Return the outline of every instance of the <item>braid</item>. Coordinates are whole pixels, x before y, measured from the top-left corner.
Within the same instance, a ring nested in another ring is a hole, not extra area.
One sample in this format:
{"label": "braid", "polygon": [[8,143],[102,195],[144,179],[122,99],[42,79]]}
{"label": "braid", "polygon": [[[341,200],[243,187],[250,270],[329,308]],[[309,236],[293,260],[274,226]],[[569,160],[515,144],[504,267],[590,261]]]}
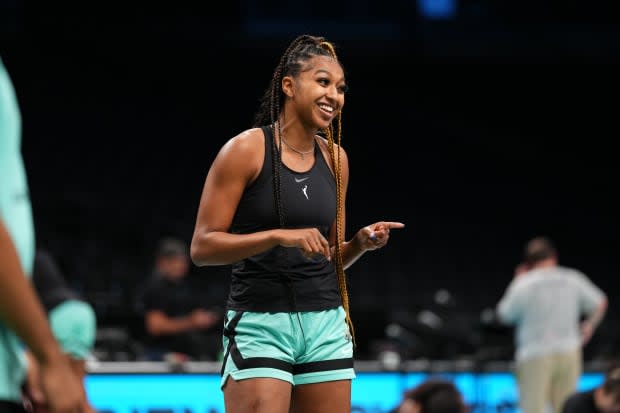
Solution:
{"label": "braid", "polygon": [[[302,36],[300,36],[290,44],[282,56],[272,78],[270,91],[269,93],[270,109],[269,124],[272,130],[273,141],[272,144],[272,166],[274,181],[274,199],[276,210],[278,214],[280,227],[285,227],[285,216],[284,209],[281,197],[281,172],[282,162],[281,158],[282,150],[282,142],[281,138],[277,147],[275,136],[281,137],[281,123],[277,121],[279,118],[282,110],[281,103],[281,92],[280,87],[285,69],[285,65],[292,50],[301,42],[306,39]],[[277,135],[274,127],[277,123]]]}
{"label": "braid", "polygon": [[[283,77],[292,70],[287,68],[291,65],[291,56],[294,50],[300,46],[303,42],[314,41],[312,36],[307,35],[303,35],[296,38],[288,47],[281,57],[272,77],[271,83],[264,96],[259,110],[255,118],[254,126],[270,125],[272,132],[273,140],[271,148],[272,152],[272,160],[274,201],[279,220],[280,227],[285,227],[285,213],[281,196],[282,140],[280,139],[279,144],[276,144],[275,136],[282,137],[281,122],[278,121],[283,111],[283,103],[281,85]],[[275,127],[277,123],[277,134]]]}
{"label": "braid", "polygon": [[323,42],[320,42],[319,46],[329,51],[330,55],[334,58],[334,60],[338,61],[337,55],[336,54],[335,49],[332,43],[325,41],[321,41]]}
{"label": "braid", "polygon": [[280,106],[282,92],[281,87],[282,78],[292,72],[290,68],[292,65],[291,61],[296,60],[296,58],[291,58],[295,49],[299,47],[302,42],[315,42],[314,37],[307,35],[301,35],[291,42],[281,57],[278,64],[275,69],[269,86],[264,93],[258,110],[254,119],[254,126],[258,127],[269,124],[273,124],[278,117],[282,108]]}
{"label": "braid", "polygon": [[[276,135],[274,126],[277,118],[279,115],[279,93],[276,88],[277,79],[281,78],[282,68],[281,69],[282,62],[281,62],[275,72],[272,84],[270,100],[270,122],[269,124],[272,131],[272,146],[271,144],[272,156],[273,186],[275,207],[278,214],[280,226],[284,227],[284,218],[283,207],[281,199],[281,152],[282,154],[281,142],[279,147],[276,146]],[[278,130],[280,133],[280,124],[278,121]]]}
{"label": "braid", "polygon": [[349,296],[347,286],[342,253],[342,242],[344,239],[343,217],[344,211],[343,192],[340,154],[342,130],[341,119],[342,110],[337,117],[337,140],[338,154],[335,153],[334,130],[333,125],[329,126],[326,131],[329,151],[336,180],[337,202],[336,234],[335,255],[336,270],[341,298],[345,312],[346,321],[349,327],[352,337],[354,345],[356,345],[354,328],[350,314]]}
{"label": "braid", "polygon": [[[338,61],[337,55],[333,44],[320,37],[308,35],[302,35],[293,40],[281,57],[272,77],[271,82],[263,97],[258,111],[255,117],[254,126],[257,127],[269,124],[274,138],[271,148],[272,152],[272,160],[274,199],[275,206],[278,213],[280,227],[285,227],[285,213],[281,195],[282,141],[282,134],[280,118],[283,114],[284,99],[282,88],[282,79],[286,76],[297,76],[303,69],[303,63],[315,56],[329,56]],[[337,202],[335,258],[335,264],[340,294],[345,312],[346,322],[349,327],[354,345],[355,345],[355,334],[350,315],[349,297],[348,293],[342,253],[342,243],[344,239],[344,197],[341,172],[340,148],[335,154],[334,127],[330,124],[325,131],[328,141],[328,146],[336,181]],[[337,147],[341,148],[342,125],[340,112],[337,117]],[[280,143],[276,144],[276,135]]]}
{"label": "braid", "polygon": [[[355,336],[354,327],[351,319],[350,312],[349,297],[343,260],[341,243],[344,239],[344,231],[343,224],[344,208],[340,153],[342,132],[342,109],[337,117],[337,140],[338,154],[335,153],[334,128],[331,123],[326,131],[329,145],[329,150],[332,161],[336,182],[337,202],[336,245],[335,243],[336,263],[336,270],[341,298],[345,312],[346,321],[350,329],[354,346],[355,344]],[[334,60],[338,61],[337,55],[333,44],[327,41],[321,41],[318,46],[327,51]]]}

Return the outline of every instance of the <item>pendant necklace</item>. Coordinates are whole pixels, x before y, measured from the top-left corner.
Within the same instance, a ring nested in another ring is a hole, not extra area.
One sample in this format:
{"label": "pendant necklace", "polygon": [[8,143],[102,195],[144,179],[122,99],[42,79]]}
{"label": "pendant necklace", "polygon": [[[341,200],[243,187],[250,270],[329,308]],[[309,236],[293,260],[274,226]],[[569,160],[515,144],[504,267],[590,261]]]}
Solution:
{"label": "pendant necklace", "polygon": [[316,145],[315,140],[313,140],[313,148],[307,151],[301,151],[297,149],[292,146],[282,137],[281,138],[282,142],[290,149],[292,150],[300,155],[302,160],[304,160],[306,155],[313,153]]}

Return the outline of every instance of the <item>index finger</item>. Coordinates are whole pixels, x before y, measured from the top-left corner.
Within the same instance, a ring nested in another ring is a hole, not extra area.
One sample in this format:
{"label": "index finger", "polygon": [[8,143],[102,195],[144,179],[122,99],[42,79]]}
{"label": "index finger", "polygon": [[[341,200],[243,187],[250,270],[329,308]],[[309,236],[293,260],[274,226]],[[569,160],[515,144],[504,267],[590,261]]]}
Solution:
{"label": "index finger", "polygon": [[381,222],[377,225],[383,227],[390,229],[395,229],[402,228],[406,225],[404,223],[398,222]]}

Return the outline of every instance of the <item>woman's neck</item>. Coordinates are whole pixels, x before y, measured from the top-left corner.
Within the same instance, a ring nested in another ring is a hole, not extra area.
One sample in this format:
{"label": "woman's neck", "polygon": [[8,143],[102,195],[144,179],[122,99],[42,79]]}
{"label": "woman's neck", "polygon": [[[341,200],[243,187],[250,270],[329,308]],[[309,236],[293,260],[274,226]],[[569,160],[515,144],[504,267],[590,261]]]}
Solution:
{"label": "woman's neck", "polygon": [[[313,146],[315,137],[318,131],[318,128],[307,128],[297,119],[285,119],[282,123],[282,119],[276,123],[275,131],[276,130],[277,139],[279,140],[279,136],[277,134],[281,132],[286,142],[301,150],[309,149]],[[277,127],[279,123],[280,128]]]}

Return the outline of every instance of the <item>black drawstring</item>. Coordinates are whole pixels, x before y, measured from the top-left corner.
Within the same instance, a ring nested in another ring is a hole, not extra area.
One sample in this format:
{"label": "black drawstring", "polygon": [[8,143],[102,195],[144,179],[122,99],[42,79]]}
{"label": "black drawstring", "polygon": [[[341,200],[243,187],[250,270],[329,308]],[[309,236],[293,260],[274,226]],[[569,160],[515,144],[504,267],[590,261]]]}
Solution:
{"label": "black drawstring", "polygon": [[288,261],[289,251],[284,249],[283,257],[285,260],[287,271],[283,275],[283,277],[285,284],[288,288],[290,295],[291,302],[293,311],[296,315],[302,335],[303,340],[305,349],[306,341],[305,334],[302,323],[297,306],[296,296],[294,288],[293,281],[290,275],[290,259]]}

